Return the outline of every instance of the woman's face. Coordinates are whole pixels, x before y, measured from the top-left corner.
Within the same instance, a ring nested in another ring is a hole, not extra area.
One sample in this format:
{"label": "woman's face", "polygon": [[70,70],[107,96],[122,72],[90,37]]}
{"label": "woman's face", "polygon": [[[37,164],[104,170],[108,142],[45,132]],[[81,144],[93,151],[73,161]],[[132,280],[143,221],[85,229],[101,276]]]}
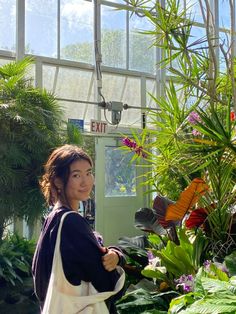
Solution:
{"label": "woman's face", "polygon": [[78,160],[73,162],[70,166],[70,172],[67,184],[65,188],[65,191],[66,197],[72,209],[77,210],[79,201],[83,201],[88,199],[92,190],[94,182],[94,177],[92,173],[92,168],[89,162],[85,160]]}

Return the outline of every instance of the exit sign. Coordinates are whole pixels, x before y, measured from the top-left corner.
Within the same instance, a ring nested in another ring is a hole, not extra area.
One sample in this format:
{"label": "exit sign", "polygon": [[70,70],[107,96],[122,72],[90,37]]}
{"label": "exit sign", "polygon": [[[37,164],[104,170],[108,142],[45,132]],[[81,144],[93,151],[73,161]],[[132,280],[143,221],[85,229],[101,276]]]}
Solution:
{"label": "exit sign", "polygon": [[90,123],[90,132],[92,133],[96,133],[103,134],[107,133],[107,131],[108,127],[107,122],[95,120],[91,120]]}

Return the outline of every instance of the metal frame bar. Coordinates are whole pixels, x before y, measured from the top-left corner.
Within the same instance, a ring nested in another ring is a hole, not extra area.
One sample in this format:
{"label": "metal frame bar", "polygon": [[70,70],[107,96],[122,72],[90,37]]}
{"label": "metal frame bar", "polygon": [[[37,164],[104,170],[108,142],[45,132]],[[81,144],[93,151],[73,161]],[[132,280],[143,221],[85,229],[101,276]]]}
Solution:
{"label": "metal frame bar", "polygon": [[25,0],[17,0],[16,3],[16,60],[20,60],[24,58],[25,54]]}

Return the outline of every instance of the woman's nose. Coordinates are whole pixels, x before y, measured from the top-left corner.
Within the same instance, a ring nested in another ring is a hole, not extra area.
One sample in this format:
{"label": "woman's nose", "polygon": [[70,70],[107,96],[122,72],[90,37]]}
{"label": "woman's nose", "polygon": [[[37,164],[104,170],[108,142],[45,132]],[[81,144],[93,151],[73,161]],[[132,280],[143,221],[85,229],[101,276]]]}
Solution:
{"label": "woman's nose", "polygon": [[81,176],[81,184],[84,185],[88,185],[90,181],[88,176],[84,175],[85,176]]}

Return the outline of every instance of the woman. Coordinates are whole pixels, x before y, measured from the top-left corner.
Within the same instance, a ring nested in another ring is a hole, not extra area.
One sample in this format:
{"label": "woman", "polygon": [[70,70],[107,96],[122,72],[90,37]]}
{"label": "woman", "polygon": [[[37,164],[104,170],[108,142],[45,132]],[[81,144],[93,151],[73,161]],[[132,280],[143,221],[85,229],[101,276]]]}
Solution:
{"label": "woman", "polygon": [[[94,177],[92,173],[93,164],[91,158],[79,147],[72,145],[65,145],[54,150],[50,156],[45,166],[45,172],[40,183],[43,194],[49,206],[53,206],[53,209],[46,219],[44,223],[34,256],[33,261],[32,269],[36,295],[40,302],[42,310],[46,295],[52,267],[53,256],[54,252],[58,228],[62,215],[66,212],[71,211],[78,212],[79,201],[84,201],[88,199],[94,183]],[[73,285],[77,286],[81,284],[81,281],[91,282],[98,292],[111,291],[119,278],[119,274],[116,270],[116,266],[124,261],[122,253],[116,248],[105,248],[100,245],[88,223],[79,213],[66,215],[62,226],[60,248],[63,268],[66,279]],[[116,313],[114,303],[121,295],[121,292],[107,300],[106,303],[110,313]]]}

